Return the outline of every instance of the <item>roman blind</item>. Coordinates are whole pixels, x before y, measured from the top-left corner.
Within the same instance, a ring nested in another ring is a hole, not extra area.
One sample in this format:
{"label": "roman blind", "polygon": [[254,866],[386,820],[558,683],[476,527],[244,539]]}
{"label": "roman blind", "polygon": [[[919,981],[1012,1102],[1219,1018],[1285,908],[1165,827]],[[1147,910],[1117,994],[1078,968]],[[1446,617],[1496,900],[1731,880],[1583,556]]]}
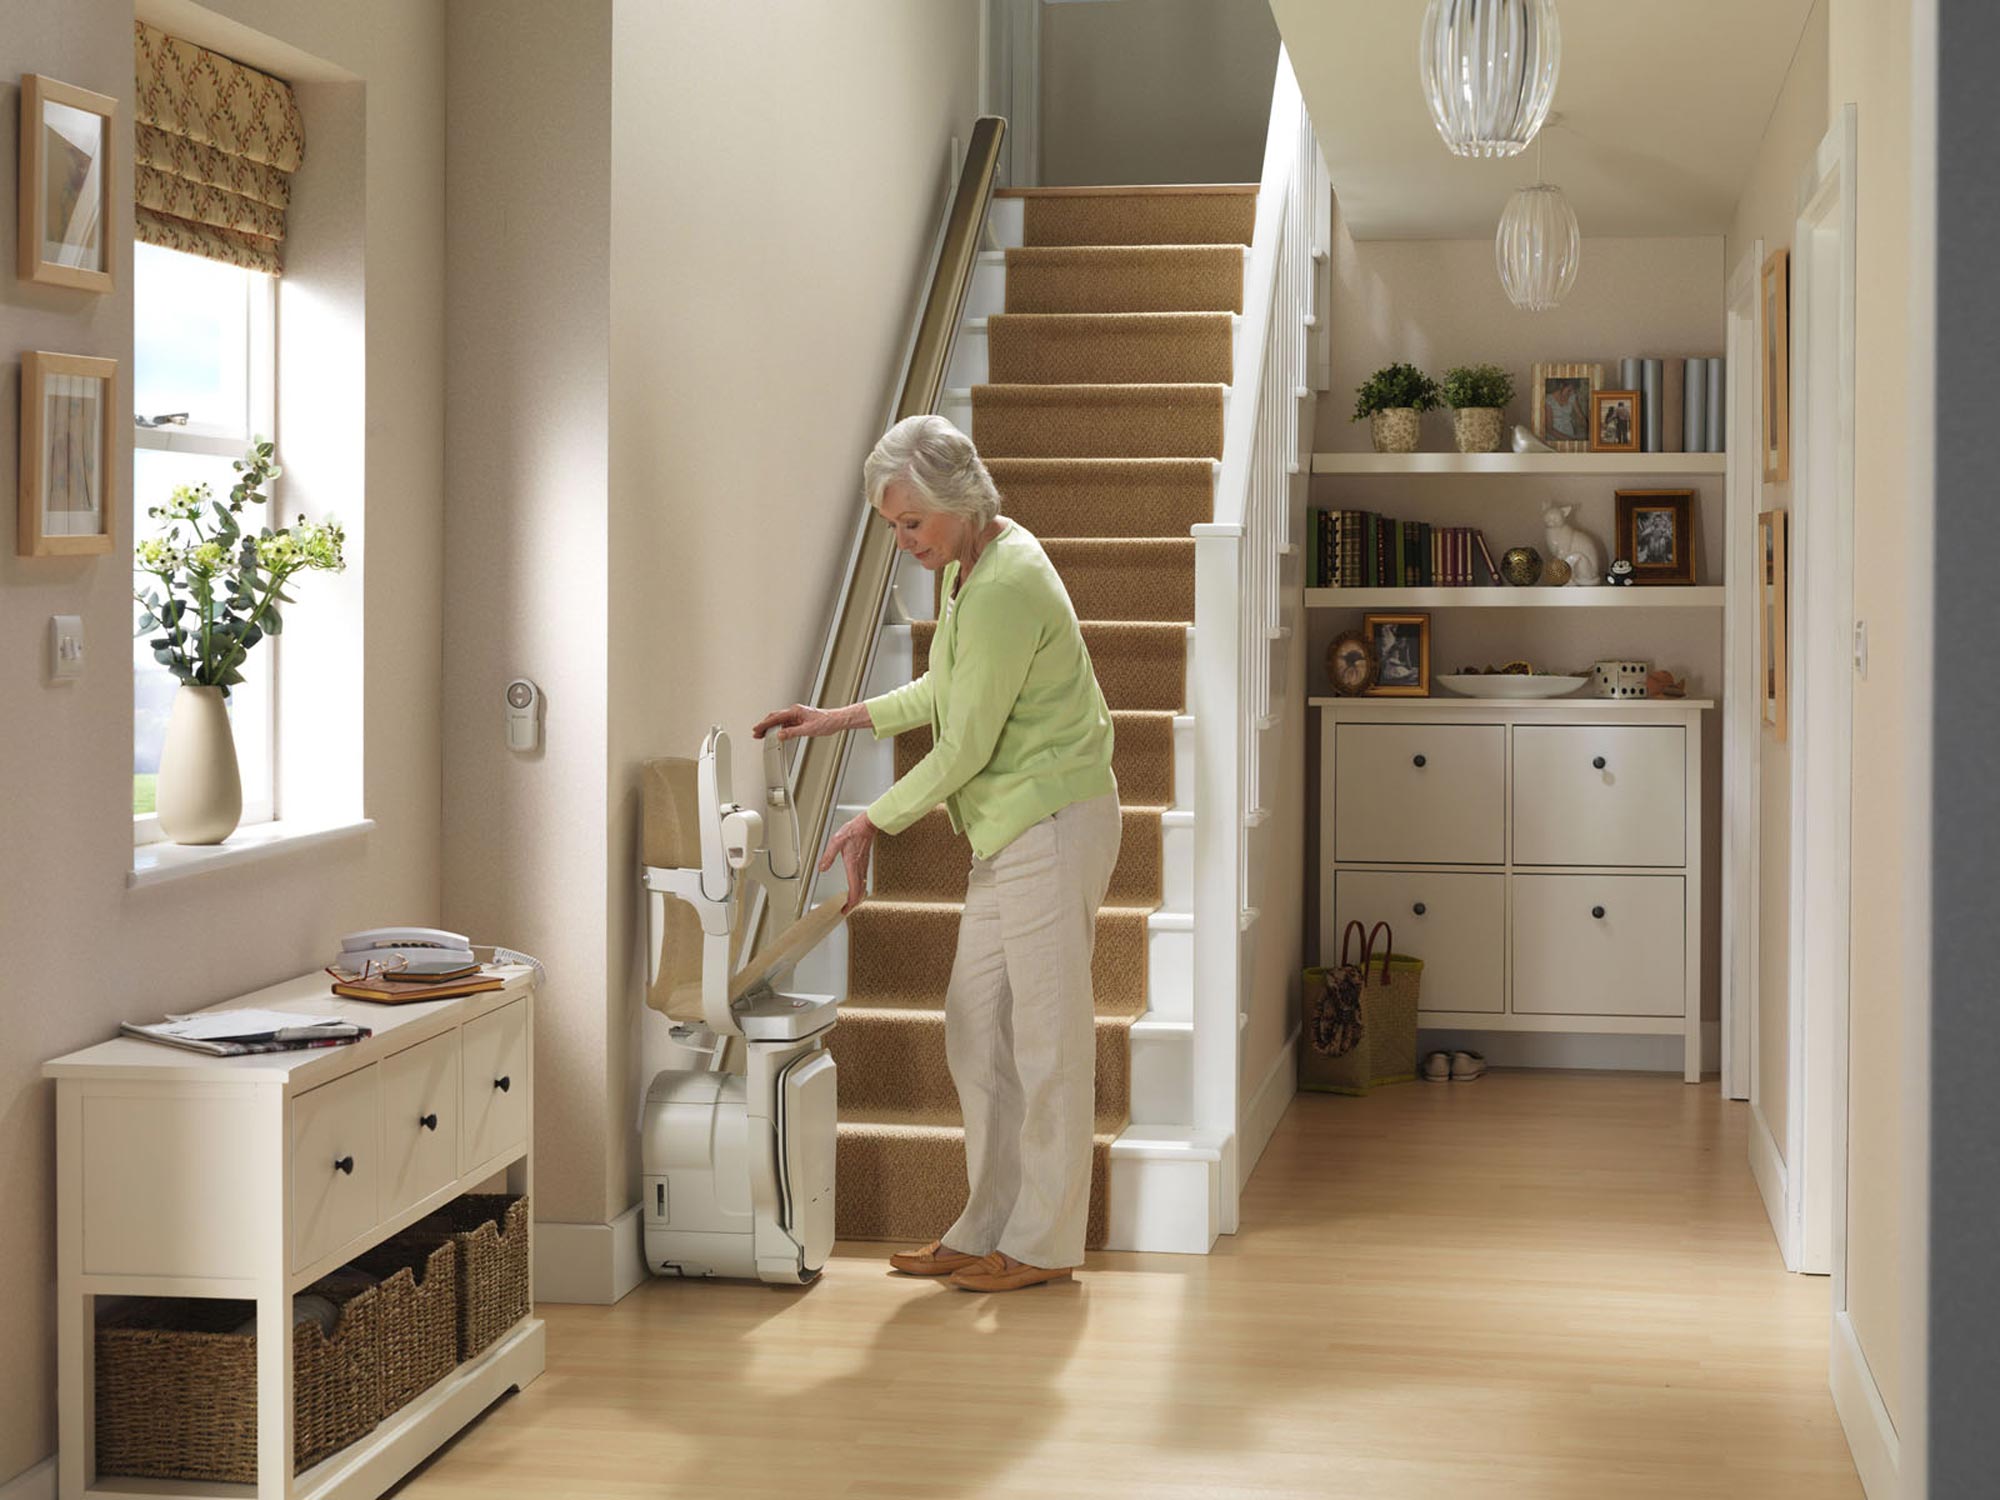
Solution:
{"label": "roman blind", "polygon": [[304,156],[301,113],[288,83],[140,22],[136,28],[135,191],[136,235],[139,241],[273,274],[280,273],[291,177]]}

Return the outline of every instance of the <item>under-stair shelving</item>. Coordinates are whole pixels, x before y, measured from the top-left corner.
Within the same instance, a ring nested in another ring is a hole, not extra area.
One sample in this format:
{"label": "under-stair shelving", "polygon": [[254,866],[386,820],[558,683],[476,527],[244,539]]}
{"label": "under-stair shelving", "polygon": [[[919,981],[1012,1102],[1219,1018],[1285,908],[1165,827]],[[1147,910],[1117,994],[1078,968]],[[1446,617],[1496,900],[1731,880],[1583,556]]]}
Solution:
{"label": "under-stair shelving", "polygon": [[1443,452],[1389,453],[1365,452],[1315,452],[1311,471],[1317,475],[1530,475],[1583,477],[1628,475],[1639,476],[1725,473],[1727,455],[1722,453],[1606,453],[1550,451],[1521,453],[1507,452],[1475,453]]}
{"label": "under-stair shelving", "polygon": [[1466,587],[1403,587],[1315,588],[1305,590],[1306,607],[1313,609],[1484,608],[1491,609],[1672,609],[1721,610],[1727,593],[1722,586],[1686,586],[1512,587],[1504,586]]}

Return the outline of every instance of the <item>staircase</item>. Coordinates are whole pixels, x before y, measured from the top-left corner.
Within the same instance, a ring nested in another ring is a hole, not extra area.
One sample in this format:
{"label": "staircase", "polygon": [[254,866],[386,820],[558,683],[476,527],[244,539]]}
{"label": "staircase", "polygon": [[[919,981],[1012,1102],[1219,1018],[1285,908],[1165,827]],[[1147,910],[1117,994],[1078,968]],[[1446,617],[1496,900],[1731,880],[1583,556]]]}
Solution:
{"label": "staircase", "polygon": [[[996,199],[991,228],[1004,249],[981,255],[942,413],[974,436],[1003,496],[1003,513],[1040,538],[1070,594],[1114,721],[1124,840],[1096,937],[1097,1122],[1088,1244],[1093,1248],[1206,1251],[1214,1233],[1219,1153],[1192,1129],[1193,722],[1186,712],[1195,593],[1195,526],[1212,520],[1256,203],[1254,187],[1021,190]],[[971,852],[939,810],[900,836],[878,841],[872,898],[851,917],[844,937],[801,966],[799,985],[846,996],[831,1045],[840,1065],[839,1236],[921,1242],[948,1228],[966,1196],[962,1126],[944,1052],[943,1008]],[[887,627],[869,691],[877,694],[924,671],[936,614],[935,580],[907,563],[895,590],[910,623]],[[848,817],[929,751],[928,730],[879,746],[854,744],[840,800]]]}

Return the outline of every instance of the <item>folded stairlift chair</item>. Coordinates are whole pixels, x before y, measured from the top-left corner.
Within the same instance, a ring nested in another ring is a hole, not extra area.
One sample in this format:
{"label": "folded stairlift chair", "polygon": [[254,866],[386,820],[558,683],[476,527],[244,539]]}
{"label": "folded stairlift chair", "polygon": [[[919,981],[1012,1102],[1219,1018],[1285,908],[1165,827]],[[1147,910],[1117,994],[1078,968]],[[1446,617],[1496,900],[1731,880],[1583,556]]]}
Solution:
{"label": "folded stairlift chair", "polygon": [[644,765],[643,855],[651,960],[647,1002],[675,1023],[673,1035],[696,1063],[659,1072],[648,1089],[642,1125],[644,1253],[655,1274],[754,1278],[785,1285],[812,1281],[823,1267],[833,1240],[836,1068],[824,1040],[837,1019],[837,997],[792,993],[778,987],[786,974],[843,920],[840,900],[822,902],[742,961],[740,951],[761,903],[773,912],[796,910],[799,883],[813,877],[802,857],[782,748],[774,735],[763,743],[763,795],[754,807],[733,800],[728,736],[712,729],[698,757],[655,760]]}

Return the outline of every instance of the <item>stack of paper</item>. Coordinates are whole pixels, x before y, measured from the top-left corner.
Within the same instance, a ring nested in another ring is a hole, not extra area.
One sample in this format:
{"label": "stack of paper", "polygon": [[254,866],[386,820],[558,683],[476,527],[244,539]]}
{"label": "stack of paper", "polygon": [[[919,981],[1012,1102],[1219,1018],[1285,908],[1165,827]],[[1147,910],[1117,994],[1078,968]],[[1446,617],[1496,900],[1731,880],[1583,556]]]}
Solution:
{"label": "stack of paper", "polygon": [[217,1056],[228,1056],[348,1044],[371,1034],[371,1030],[334,1015],[316,1016],[256,1008],[208,1011],[171,1017],[153,1024],[124,1023],[120,1029],[126,1034]]}

